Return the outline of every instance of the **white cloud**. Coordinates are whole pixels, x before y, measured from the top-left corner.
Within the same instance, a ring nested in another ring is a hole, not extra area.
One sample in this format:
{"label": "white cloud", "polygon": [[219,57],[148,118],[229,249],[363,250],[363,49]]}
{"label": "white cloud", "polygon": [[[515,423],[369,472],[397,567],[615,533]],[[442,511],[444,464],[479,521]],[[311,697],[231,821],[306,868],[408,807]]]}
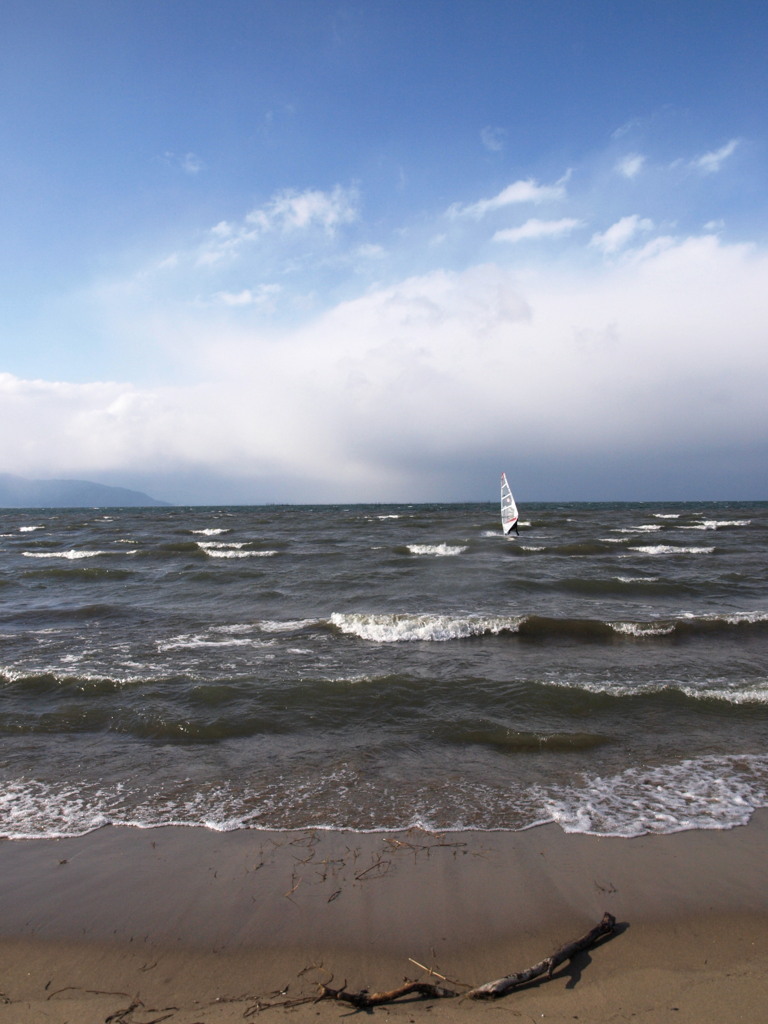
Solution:
{"label": "white cloud", "polygon": [[182,168],[187,174],[196,175],[203,169],[203,163],[198,156],[191,152],[186,154],[181,161]]}
{"label": "white cloud", "polygon": [[278,192],[265,204],[248,212],[241,222],[219,221],[208,233],[208,238],[197,254],[196,261],[199,265],[213,265],[236,255],[244,245],[255,242],[268,235],[288,236],[317,229],[331,239],[341,226],[353,223],[359,216],[359,195],[357,189],[337,185],[330,191],[285,189]]}
{"label": "white cloud", "polygon": [[171,165],[179,168],[185,173],[193,176],[199,174],[204,168],[203,161],[195,153],[191,152],[181,155],[176,154],[168,150],[164,155],[164,160]]}
{"label": "white cloud", "polygon": [[552,201],[561,200],[566,196],[563,181],[551,186],[541,185],[533,179],[515,181],[493,197],[488,199],[483,199],[467,205],[453,204],[447,212],[450,217],[468,216],[479,219],[489,213],[514,204],[531,203],[537,204]]}
{"label": "white cloud", "polygon": [[645,156],[637,154],[628,154],[619,161],[616,166],[617,172],[630,180],[636,177],[642,169],[645,162]]}
{"label": "white cloud", "polygon": [[375,260],[383,258],[386,254],[386,250],[381,245],[372,243],[367,243],[358,247],[355,251],[355,255],[365,259],[370,259]]}
{"label": "white cloud", "polygon": [[598,232],[593,235],[590,244],[599,249],[604,253],[608,255],[615,253],[626,246],[640,231],[648,231],[653,229],[653,222],[646,218],[641,218],[637,215],[630,215],[622,218],[602,233]]}
{"label": "white cloud", "polygon": [[264,207],[251,211],[245,218],[246,224],[255,226],[258,230],[263,232],[275,230],[289,231],[302,230],[317,225],[331,235],[338,226],[355,221],[358,215],[358,195],[356,190],[344,188],[338,185],[330,193],[319,190],[308,190],[303,192],[287,189],[276,194]]}
{"label": "white cloud", "polygon": [[534,240],[544,238],[558,237],[569,233],[575,229],[584,226],[582,221],[572,218],[564,218],[557,220],[548,221],[532,218],[519,227],[497,231],[493,236],[493,241],[507,242],[514,243],[525,240]]}
{"label": "white cloud", "polygon": [[[763,335],[768,316],[768,257],[760,249],[723,244],[715,235],[654,242],[632,258],[579,270],[547,267],[522,271],[489,264],[459,272],[433,271],[343,302],[299,327],[268,336],[255,326],[225,324],[206,308],[183,326],[179,360],[200,382],[144,390],[128,384],[27,381],[0,375],[0,405],[5,429],[0,437],[0,464],[8,471],[37,476],[92,476],[98,473],[153,471],[159,476],[186,469],[242,479],[305,480],[311,472],[329,500],[424,496],[424,466],[471,461],[515,448],[539,466],[552,466],[551,460],[598,459],[620,449],[658,462],[667,453],[749,445],[768,434],[765,397],[768,357]],[[616,230],[608,249],[644,229],[640,219],[624,218],[633,224]],[[152,324],[157,332],[180,330],[169,315],[169,322]]]}
{"label": "white cloud", "polygon": [[239,306],[258,307],[273,307],[275,300],[282,290],[281,286],[274,284],[261,285],[254,289],[246,288],[238,292],[230,292],[222,291],[215,294],[214,299],[226,306],[235,307]]}
{"label": "white cloud", "polygon": [[506,133],[505,129],[497,127],[485,126],[481,132],[481,141],[484,147],[490,152],[499,152],[503,150]]}
{"label": "white cloud", "polygon": [[706,153],[692,160],[690,166],[707,174],[718,172],[721,168],[724,161],[730,157],[735,151],[739,143],[739,139],[733,139],[717,150]]}

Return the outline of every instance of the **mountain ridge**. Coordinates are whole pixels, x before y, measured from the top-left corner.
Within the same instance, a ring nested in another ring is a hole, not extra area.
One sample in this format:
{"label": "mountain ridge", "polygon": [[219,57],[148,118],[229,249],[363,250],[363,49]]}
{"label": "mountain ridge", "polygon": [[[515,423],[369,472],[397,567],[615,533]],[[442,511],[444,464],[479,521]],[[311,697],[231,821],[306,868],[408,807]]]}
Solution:
{"label": "mountain ridge", "polygon": [[82,480],[58,479],[34,480],[8,473],[0,473],[0,508],[35,508],[144,507],[166,506],[170,503],[156,499],[140,491]]}

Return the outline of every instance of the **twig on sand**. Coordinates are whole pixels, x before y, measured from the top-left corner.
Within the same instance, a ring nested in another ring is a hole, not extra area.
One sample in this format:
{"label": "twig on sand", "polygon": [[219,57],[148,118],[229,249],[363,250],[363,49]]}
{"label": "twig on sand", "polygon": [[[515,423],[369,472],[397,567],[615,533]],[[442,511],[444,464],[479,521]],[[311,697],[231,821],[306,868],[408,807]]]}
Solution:
{"label": "twig on sand", "polygon": [[333,989],[326,985],[321,985],[317,1001],[324,999],[334,999],[347,1002],[361,1009],[365,1009],[386,1003],[392,1002],[406,995],[415,994],[425,999],[452,998],[458,995],[454,991],[424,982],[407,982],[395,989],[376,993],[370,993],[364,989],[357,992],[346,992],[346,981],[341,989]]}
{"label": "twig on sand", "polygon": [[128,993],[123,992],[83,989],[79,986],[66,986],[50,993],[45,997],[48,1002],[61,993],[72,991],[83,991],[90,995],[104,995],[129,997]]}
{"label": "twig on sand", "polygon": [[451,979],[424,965],[409,956],[410,962],[424,971],[428,974],[441,980],[442,981],[465,988],[470,988],[473,986],[455,979]]}
{"label": "twig on sand", "polygon": [[471,990],[467,994],[470,998],[481,999],[499,998],[516,988],[546,973],[548,979],[552,977],[555,968],[565,961],[595,945],[600,939],[615,932],[616,919],[610,913],[606,912],[600,922],[580,939],[562,946],[553,954],[526,970],[482,985]]}
{"label": "twig on sand", "polygon": [[[607,911],[600,922],[581,938],[562,946],[551,955],[528,969],[470,989],[465,996],[474,999],[493,999],[502,997],[516,988],[545,974],[549,980],[557,966],[592,947],[602,939],[614,933],[617,920]],[[346,992],[346,980],[340,989],[330,988],[331,977],[328,983],[320,984],[317,1000],[328,999],[340,1000],[362,1009],[366,1009],[379,1005],[392,1002],[407,995],[417,995],[424,999],[453,998],[460,994],[451,989],[425,982],[405,981],[403,985],[389,991],[370,993],[366,988],[356,992]],[[454,985],[460,985],[418,962],[409,957],[412,963],[433,976]]]}
{"label": "twig on sand", "polygon": [[378,873],[373,877],[379,877],[387,873],[392,863],[390,860],[386,860],[380,855],[371,865],[354,876],[356,880],[361,880],[372,872],[376,871]]}

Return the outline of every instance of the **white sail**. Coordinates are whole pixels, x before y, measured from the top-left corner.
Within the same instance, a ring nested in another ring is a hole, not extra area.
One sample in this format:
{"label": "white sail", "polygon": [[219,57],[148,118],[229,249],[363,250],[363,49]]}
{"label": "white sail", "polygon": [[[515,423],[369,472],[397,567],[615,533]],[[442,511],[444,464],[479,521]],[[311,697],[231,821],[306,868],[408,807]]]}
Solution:
{"label": "white sail", "polygon": [[510,533],[514,529],[517,533],[517,524],[519,516],[516,504],[506,477],[506,473],[502,473],[501,478],[501,518],[503,531],[505,535]]}

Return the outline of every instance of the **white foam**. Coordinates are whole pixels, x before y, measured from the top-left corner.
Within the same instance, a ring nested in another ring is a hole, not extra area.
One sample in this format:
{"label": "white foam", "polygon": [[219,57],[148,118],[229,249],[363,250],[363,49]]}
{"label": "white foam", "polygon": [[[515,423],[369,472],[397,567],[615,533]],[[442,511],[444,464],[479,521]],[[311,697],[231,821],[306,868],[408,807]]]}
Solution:
{"label": "white foam", "polygon": [[613,777],[585,776],[582,785],[569,787],[562,796],[548,798],[545,802],[550,817],[567,832],[628,837],[651,833],[666,833],[694,829],[724,829],[747,823],[756,808],[768,806],[768,759],[765,755],[711,756],[652,767],[632,767]]}
{"label": "white foam", "polygon": [[641,577],[619,576],[616,578],[618,582],[631,584],[632,583],[644,583],[657,582],[660,577],[652,576]]}
{"label": "white foam", "polygon": [[[542,685],[556,688],[573,689],[595,694],[604,694],[616,697],[635,696],[676,691],[696,700],[716,700],[736,705],[768,704],[768,679],[751,677],[739,679],[719,677],[707,679],[696,685],[687,680],[683,681],[671,680],[666,674],[663,678],[641,680],[620,683],[610,677],[596,678],[573,677],[542,680]],[[654,634],[638,632],[639,637]]]}
{"label": "white foam", "polygon": [[654,518],[667,519],[676,519],[680,518],[680,513],[654,513]]}
{"label": "white foam", "polygon": [[261,620],[256,624],[261,631],[274,633],[289,632],[303,629],[317,623],[317,620],[309,619],[300,619],[298,620]]}
{"label": "white foam", "polygon": [[[57,552],[31,552],[25,551],[21,554],[25,557],[41,559],[58,558],[69,560],[77,560],[107,555],[109,552],[98,550],[93,551],[75,550],[69,550]],[[120,552],[121,555],[127,552]]]}
{"label": "white foam", "polygon": [[768,621],[768,612],[760,610],[738,612],[696,614],[688,612],[682,614],[681,618],[688,620],[693,620],[709,622],[724,622],[730,625],[751,624]]}
{"label": "white foam", "polygon": [[675,628],[675,623],[649,623],[627,622],[613,622],[609,624],[613,630],[621,634],[640,638],[654,636],[667,635],[673,633]]}
{"label": "white foam", "polygon": [[230,558],[271,557],[279,553],[275,550],[243,550],[247,542],[232,542],[210,541],[206,542],[200,541],[197,546],[209,557],[216,558]]}
{"label": "white foam", "polygon": [[260,647],[272,647],[275,641],[263,640],[248,636],[226,635],[222,637],[212,636],[205,634],[182,634],[157,643],[157,648],[159,652],[182,649],[235,647],[241,646]]}
{"label": "white foam", "polygon": [[628,550],[643,554],[652,555],[662,555],[666,554],[681,555],[711,554],[715,549],[713,547],[683,547],[671,545],[647,545],[649,546],[632,547]]}
{"label": "white foam", "polygon": [[414,614],[400,613],[394,614],[334,613],[329,621],[343,633],[355,635],[363,639],[379,643],[414,641],[445,641],[517,630],[525,617],[433,614],[428,613]]}
{"label": "white foam", "polygon": [[663,527],[658,524],[646,524],[633,527],[614,528],[612,532],[627,534],[629,534],[660,531]]}
{"label": "white foam", "polygon": [[721,701],[736,705],[761,704],[768,704],[768,679],[755,683],[736,683],[732,680],[722,681],[722,685],[716,686],[709,680],[707,687],[679,686],[680,691],[690,697],[698,699],[707,698]]}
{"label": "white foam", "polygon": [[36,531],[46,528],[42,525],[29,525],[25,526],[19,526],[19,532],[23,533]]}
{"label": "white foam", "polygon": [[114,794],[108,795],[98,791],[87,797],[79,787],[73,786],[56,787],[39,781],[25,779],[6,783],[0,790],[0,837],[15,839],[29,839],[41,837],[60,838],[84,834],[110,823],[110,819],[103,809],[104,802],[114,802]]}
{"label": "white foam", "polygon": [[467,550],[467,546],[454,546],[443,543],[438,545],[420,544],[411,544],[407,545],[408,549],[412,554],[419,555],[450,556],[460,555]]}
{"label": "white foam", "polygon": [[751,520],[706,520],[698,524],[690,525],[680,527],[683,529],[704,531],[707,530],[715,530],[727,527],[742,527],[751,525]]}
{"label": "white foam", "polygon": [[232,531],[228,528],[203,528],[205,529],[192,530],[191,533],[199,535],[212,536],[218,535]]}
{"label": "white foam", "polygon": [[234,549],[238,550],[244,548],[247,542],[243,541],[239,542],[233,541],[198,541],[198,546],[204,550],[208,551],[219,550],[217,549],[225,550]]}

